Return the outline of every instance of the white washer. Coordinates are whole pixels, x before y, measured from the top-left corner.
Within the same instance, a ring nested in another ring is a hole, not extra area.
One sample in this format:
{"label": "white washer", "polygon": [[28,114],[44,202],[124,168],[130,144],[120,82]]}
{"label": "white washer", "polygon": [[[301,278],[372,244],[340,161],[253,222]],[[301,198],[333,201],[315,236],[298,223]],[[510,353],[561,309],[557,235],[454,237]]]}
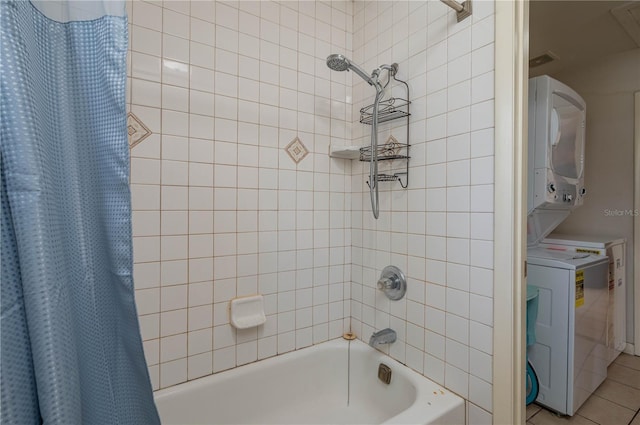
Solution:
{"label": "white washer", "polygon": [[537,246],[562,251],[587,253],[599,255],[606,255],[609,259],[609,303],[607,319],[607,345],[609,352],[609,365],[626,347],[626,297],[625,250],[626,242],[624,238],[596,236],[574,235],[552,233]]}
{"label": "white washer", "polygon": [[608,358],[606,346],[606,321],[608,301],[608,257],[577,253],[560,252],[539,248],[530,248],[528,252],[527,283],[539,288],[538,314],[536,325],[536,343],[528,348],[528,358],[535,370],[539,381],[539,394],[536,402],[562,414],[573,415],[584,402],[607,377]]}

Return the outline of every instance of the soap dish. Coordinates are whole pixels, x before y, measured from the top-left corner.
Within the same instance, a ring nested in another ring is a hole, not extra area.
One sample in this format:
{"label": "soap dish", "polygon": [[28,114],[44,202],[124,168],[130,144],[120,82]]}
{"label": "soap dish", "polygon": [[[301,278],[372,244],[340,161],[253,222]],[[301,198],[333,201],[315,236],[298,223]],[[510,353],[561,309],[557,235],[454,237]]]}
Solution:
{"label": "soap dish", "polygon": [[254,296],[241,297],[230,300],[229,313],[230,322],[236,329],[245,329],[263,325],[266,321],[266,317],[264,311],[263,295],[252,295]]}

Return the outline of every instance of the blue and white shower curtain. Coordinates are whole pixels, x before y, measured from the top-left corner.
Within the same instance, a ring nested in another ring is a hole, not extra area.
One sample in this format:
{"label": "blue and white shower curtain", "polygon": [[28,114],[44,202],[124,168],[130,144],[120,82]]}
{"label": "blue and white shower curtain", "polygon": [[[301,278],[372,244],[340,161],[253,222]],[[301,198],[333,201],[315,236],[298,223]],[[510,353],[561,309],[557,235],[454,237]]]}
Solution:
{"label": "blue and white shower curtain", "polygon": [[[128,186],[129,160],[125,106],[127,24],[123,2],[47,2],[40,3],[21,0],[2,0],[0,12],[1,53],[0,57],[1,91],[0,165],[1,175],[1,255],[0,422],[4,424],[159,424],[143,352],[133,293],[130,195]],[[59,14],[52,20],[49,13]]]}

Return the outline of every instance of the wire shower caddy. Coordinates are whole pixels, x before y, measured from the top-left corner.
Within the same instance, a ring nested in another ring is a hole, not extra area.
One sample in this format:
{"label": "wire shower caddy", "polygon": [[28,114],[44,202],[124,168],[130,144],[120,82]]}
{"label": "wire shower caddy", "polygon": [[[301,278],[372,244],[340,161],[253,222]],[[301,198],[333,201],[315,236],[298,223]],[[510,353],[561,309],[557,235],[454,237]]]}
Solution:
{"label": "wire shower caddy", "polygon": [[[378,111],[378,123],[382,123],[405,118],[406,120],[406,143],[402,143],[392,136],[384,144],[377,146],[376,152],[378,161],[383,161],[404,160],[404,171],[392,171],[391,174],[379,173],[376,176],[376,181],[381,182],[393,182],[398,181],[403,189],[408,187],[409,173],[409,150],[410,146],[409,141],[409,122],[410,112],[409,87],[407,83],[393,75],[394,80],[404,86],[406,93],[406,99],[403,98],[393,97],[380,101]],[[367,125],[372,125],[373,121],[374,104],[360,108],[360,123]],[[360,153],[359,160],[367,162],[371,160],[372,153],[371,146],[360,148]],[[389,84],[391,77],[390,76],[385,87]],[[370,185],[368,180],[366,185]]]}

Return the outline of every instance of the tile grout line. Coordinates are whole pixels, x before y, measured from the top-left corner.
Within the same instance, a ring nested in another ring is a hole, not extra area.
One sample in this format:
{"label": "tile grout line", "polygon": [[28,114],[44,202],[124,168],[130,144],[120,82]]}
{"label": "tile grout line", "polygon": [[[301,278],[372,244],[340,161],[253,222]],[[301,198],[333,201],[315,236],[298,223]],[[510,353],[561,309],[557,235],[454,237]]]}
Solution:
{"label": "tile grout line", "polygon": [[541,411],[546,410],[543,407],[537,404],[534,405],[539,409],[531,416],[532,417],[526,418],[526,422],[528,422],[533,418],[538,415]]}
{"label": "tile grout line", "polygon": [[[602,395],[595,392],[593,392],[590,397],[592,396],[596,396],[602,399],[612,403],[618,406],[629,410],[634,411],[634,409],[630,407],[622,405],[616,401],[610,399]],[[611,381],[616,383],[622,385],[632,389],[637,389],[635,388],[621,383],[617,381]]]}
{"label": "tile grout line", "polygon": [[617,380],[611,377],[607,377],[606,379],[616,383],[617,384],[622,385],[635,390],[640,391],[640,387],[636,387],[628,384],[624,382]]}
{"label": "tile grout line", "polygon": [[573,416],[577,416],[581,417],[587,421],[598,425],[603,425],[594,420],[585,416],[581,415],[577,413]]}

